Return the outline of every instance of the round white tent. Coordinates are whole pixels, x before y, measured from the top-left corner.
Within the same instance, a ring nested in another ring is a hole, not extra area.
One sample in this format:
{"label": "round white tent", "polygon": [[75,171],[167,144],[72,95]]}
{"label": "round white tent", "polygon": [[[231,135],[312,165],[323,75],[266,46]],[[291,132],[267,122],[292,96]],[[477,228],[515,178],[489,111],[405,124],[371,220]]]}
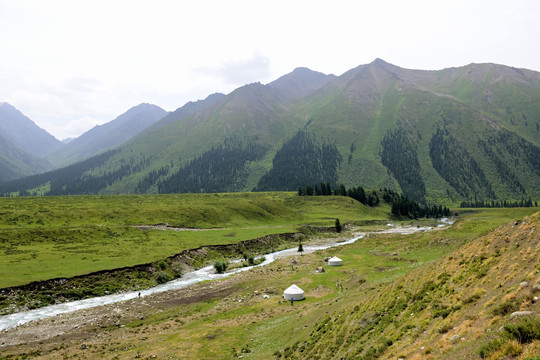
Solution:
{"label": "round white tent", "polygon": [[283,296],[285,300],[289,300],[289,301],[293,300],[296,301],[305,299],[304,295],[304,291],[297,286],[295,285],[291,285],[290,287],[285,290]]}
{"label": "round white tent", "polygon": [[331,266],[341,266],[343,265],[343,261],[339,258],[334,256],[328,260],[328,265]]}

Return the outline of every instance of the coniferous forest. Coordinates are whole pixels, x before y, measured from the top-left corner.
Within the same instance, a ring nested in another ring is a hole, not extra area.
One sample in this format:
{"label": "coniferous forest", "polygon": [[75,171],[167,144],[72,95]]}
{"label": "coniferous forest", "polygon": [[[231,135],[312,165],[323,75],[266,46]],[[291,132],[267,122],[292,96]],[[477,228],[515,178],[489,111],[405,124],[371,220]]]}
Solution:
{"label": "coniferous forest", "polygon": [[158,182],[158,189],[159,193],[192,193],[207,192],[211,193],[218,192],[239,191],[244,187],[246,179],[246,174],[245,167],[248,162],[256,160],[263,156],[266,151],[264,147],[251,142],[244,146],[233,141],[229,141],[224,144],[205,152],[200,156],[189,162],[175,173]]}
{"label": "coniferous forest", "polygon": [[390,130],[384,137],[381,142],[381,147],[380,154],[382,162],[395,177],[404,193],[409,197],[420,202],[424,202],[426,192],[424,183],[420,171],[420,164],[418,160],[417,149],[409,133],[400,127],[394,130]]}
{"label": "coniferous forest", "polygon": [[328,181],[331,183],[337,183],[337,170],[342,158],[335,145],[326,143],[320,144],[309,134],[305,131],[299,130],[292,138],[285,142],[281,149],[277,151],[272,163],[272,168],[262,177],[254,190],[257,191],[273,191],[278,190],[293,191],[307,184],[319,183],[323,181]]}
{"label": "coniferous forest", "polygon": [[445,129],[438,128],[436,132],[431,139],[429,146],[430,156],[433,166],[442,177],[461,195],[465,197],[477,196],[490,199],[495,196],[494,192],[483,171],[476,161],[458,141]]}
{"label": "coniferous forest", "polygon": [[113,171],[98,171],[96,175],[88,174],[92,170],[98,169],[106,162],[118,152],[118,150],[110,150],[86,160],[63,168],[1,184],[0,185],[0,193],[4,196],[9,196],[13,193],[17,193],[21,196],[34,195],[29,189],[34,189],[46,184],[50,184],[50,190],[45,191],[42,195],[95,194],[108,185],[116,180],[124,174],[132,170],[138,170],[142,167],[139,165],[132,169],[133,159],[122,167]]}

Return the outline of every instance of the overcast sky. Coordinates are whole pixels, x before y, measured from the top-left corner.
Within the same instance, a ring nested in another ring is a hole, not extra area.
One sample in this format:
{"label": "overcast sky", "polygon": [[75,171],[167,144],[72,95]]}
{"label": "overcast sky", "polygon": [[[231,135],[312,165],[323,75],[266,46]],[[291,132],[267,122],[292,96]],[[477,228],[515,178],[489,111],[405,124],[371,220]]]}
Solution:
{"label": "overcast sky", "polygon": [[0,102],[8,102],[59,139],[77,136],[98,124],[107,122],[141,102],[153,103],[171,112],[191,100],[202,99],[214,92],[228,93],[244,84],[258,81],[268,83],[300,66],[337,75],[379,57],[399,67],[435,70],[474,63],[491,62],[540,71],[540,1],[457,0],[441,1],[383,1],[299,1],[295,0],[249,1],[222,0],[210,1],[65,0],[0,0]]}

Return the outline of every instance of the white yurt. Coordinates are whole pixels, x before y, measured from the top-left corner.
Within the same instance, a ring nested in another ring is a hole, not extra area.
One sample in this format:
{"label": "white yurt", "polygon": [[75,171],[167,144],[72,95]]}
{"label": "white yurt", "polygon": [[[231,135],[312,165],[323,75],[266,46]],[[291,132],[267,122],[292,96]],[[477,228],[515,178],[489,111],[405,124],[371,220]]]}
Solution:
{"label": "white yurt", "polygon": [[288,288],[285,290],[283,296],[285,300],[292,300],[296,301],[305,299],[304,295],[304,291],[296,285],[293,284]]}
{"label": "white yurt", "polygon": [[339,258],[334,256],[328,260],[328,265],[331,266],[342,266],[343,264],[343,263],[342,259]]}

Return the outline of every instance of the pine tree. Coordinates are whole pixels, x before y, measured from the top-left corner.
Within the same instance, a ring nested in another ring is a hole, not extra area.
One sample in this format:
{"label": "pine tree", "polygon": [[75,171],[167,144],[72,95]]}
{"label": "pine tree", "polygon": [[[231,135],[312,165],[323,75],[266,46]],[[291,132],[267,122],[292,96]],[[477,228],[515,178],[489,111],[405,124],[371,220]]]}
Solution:
{"label": "pine tree", "polygon": [[339,233],[341,233],[342,229],[342,227],[338,218],[336,218],[335,223],[336,232]]}

